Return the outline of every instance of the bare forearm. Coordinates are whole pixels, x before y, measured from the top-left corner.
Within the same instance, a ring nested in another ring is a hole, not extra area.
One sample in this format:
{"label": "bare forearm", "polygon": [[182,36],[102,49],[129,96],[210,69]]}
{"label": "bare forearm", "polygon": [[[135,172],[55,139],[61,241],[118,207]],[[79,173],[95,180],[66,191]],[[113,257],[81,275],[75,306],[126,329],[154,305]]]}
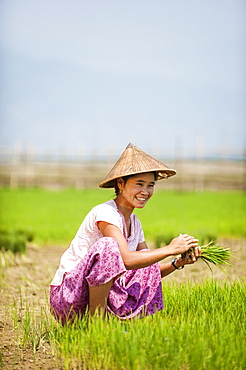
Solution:
{"label": "bare forearm", "polygon": [[149,251],[137,251],[129,252],[123,255],[123,260],[125,265],[127,269],[137,269],[149,266],[164,259],[174,254],[170,247],[163,247],[161,248]]}
{"label": "bare forearm", "polygon": [[161,276],[162,278],[177,270],[178,269],[182,269],[186,263],[180,256],[179,258],[175,258],[173,261],[166,263],[161,263],[160,266]]}
{"label": "bare forearm", "polygon": [[176,270],[173,266],[171,262],[166,262],[168,263],[161,263],[160,266],[161,276],[162,278],[168,275]]}

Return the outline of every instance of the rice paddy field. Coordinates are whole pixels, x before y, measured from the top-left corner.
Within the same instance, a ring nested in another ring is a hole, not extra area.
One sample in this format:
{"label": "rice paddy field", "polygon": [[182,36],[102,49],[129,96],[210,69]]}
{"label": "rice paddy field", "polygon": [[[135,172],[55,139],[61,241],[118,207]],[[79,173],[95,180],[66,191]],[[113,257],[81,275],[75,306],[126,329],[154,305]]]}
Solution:
{"label": "rice paddy field", "polygon": [[[210,237],[246,238],[246,216],[245,212],[246,202],[245,192],[188,192],[156,191],[145,208],[136,212],[142,223],[145,234],[146,240],[153,241],[169,235],[173,237],[182,233],[190,233],[199,238]],[[80,190],[74,190],[50,191],[42,189],[22,189],[18,190],[2,189],[0,193],[1,230],[23,230],[33,233],[35,242],[40,245],[50,245],[57,244],[66,245],[70,242],[85,216],[94,205],[108,200],[115,196],[113,191],[108,189]]]}
{"label": "rice paddy field", "polygon": [[148,369],[246,369],[246,283],[245,278],[246,238],[245,192],[179,192],[158,190],[144,209],[135,211],[142,223],[149,246],[155,248],[168,243],[170,239],[182,233],[189,233],[199,238],[201,244],[206,243],[212,239],[221,244],[230,247],[234,252],[230,267],[226,267],[224,271],[212,266],[212,273],[202,261],[176,272],[163,279],[164,310],[146,318],[122,322],[111,316],[104,320],[95,317],[92,321],[86,317],[72,324],[63,327],[56,323],[50,314],[48,302],[49,284],[58,265],[61,254],[66,249],[87,212],[95,205],[113,197],[113,190],[65,190],[55,191],[40,189],[0,189],[0,234],[3,239],[10,234],[12,242],[26,239],[26,249],[21,249],[22,254],[0,250],[0,369],[90,369],[125,369],[129,370]]}

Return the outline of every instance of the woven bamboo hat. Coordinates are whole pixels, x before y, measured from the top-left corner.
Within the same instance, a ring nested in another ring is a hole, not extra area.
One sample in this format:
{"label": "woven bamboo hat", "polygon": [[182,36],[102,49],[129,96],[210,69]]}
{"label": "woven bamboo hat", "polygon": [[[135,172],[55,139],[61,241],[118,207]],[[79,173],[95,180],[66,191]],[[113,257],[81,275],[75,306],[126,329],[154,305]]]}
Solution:
{"label": "woven bamboo hat", "polygon": [[114,187],[115,182],[114,180],[120,177],[137,174],[139,173],[154,172],[156,173],[156,180],[167,178],[176,174],[176,171],[167,167],[166,165],[160,162],[144,152],[131,143],[130,142],[116,163],[103,181],[99,185],[99,187],[104,188],[110,188]]}

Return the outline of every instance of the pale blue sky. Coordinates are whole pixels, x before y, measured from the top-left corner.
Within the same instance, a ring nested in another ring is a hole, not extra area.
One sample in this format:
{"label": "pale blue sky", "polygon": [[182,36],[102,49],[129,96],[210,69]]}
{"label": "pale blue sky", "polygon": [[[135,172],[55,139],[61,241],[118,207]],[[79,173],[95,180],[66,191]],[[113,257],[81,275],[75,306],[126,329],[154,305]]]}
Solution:
{"label": "pale blue sky", "polygon": [[38,152],[96,153],[102,155],[110,149],[119,155],[130,141],[144,150],[159,153],[165,156],[174,153],[176,144],[182,143],[184,153],[189,153],[194,146],[200,143],[204,152],[215,152],[226,144],[233,151],[242,150],[245,139],[245,28],[246,2],[242,0],[148,0],[89,0],[0,0],[1,97],[1,132],[0,144],[7,147],[32,145]]}

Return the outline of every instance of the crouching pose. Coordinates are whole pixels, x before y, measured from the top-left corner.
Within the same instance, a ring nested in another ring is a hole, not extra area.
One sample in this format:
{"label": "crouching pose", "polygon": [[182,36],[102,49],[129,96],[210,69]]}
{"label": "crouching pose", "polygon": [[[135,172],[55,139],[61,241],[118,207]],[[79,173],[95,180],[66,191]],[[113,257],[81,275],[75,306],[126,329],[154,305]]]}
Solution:
{"label": "crouching pose", "polygon": [[[108,312],[122,319],[129,319],[137,316],[142,317],[163,309],[161,278],[181,268],[185,265],[195,263],[201,253],[198,240],[187,234],[180,235],[171,241],[169,245],[153,250],[149,250],[146,244],[140,221],[133,212],[135,208],[143,208],[154,193],[155,181],[175,175],[176,171],[169,168],[145,153],[134,145],[129,144],[105,179],[99,186],[103,188],[115,188],[116,198],[95,206],[86,216],[70,246],[61,257],[60,265],[54,277],[50,287],[50,301],[52,312],[57,320],[64,324],[67,320],[73,320],[76,315],[83,316],[87,311],[92,316],[97,312],[103,315]],[[179,257],[168,263],[159,263],[167,257],[179,255],[183,253],[183,258]],[[189,248],[194,248],[194,253],[188,253]]]}

